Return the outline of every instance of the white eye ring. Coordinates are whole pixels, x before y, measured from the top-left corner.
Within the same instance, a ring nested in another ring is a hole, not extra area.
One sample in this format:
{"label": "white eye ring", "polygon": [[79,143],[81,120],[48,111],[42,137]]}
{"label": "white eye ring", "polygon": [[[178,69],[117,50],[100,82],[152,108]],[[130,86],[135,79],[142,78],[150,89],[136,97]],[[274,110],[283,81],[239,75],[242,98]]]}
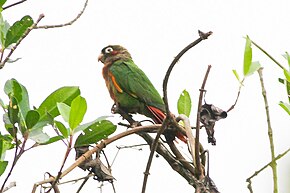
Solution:
{"label": "white eye ring", "polygon": [[113,48],[109,47],[105,49],[105,53],[108,54],[112,52],[113,50]]}

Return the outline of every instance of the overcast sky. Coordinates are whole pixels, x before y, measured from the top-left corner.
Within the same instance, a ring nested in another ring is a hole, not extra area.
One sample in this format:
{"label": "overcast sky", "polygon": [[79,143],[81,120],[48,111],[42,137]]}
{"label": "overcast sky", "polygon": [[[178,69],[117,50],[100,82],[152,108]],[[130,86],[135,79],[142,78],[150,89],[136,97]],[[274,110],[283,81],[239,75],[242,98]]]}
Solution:
{"label": "overcast sky", "polygon": [[[82,17],[73,25],[65,28],[33,30],[15,51],[13,57],[22,59],[15,63],[6,65],[0,72],[0,98],[7,100],[2,90],[6,80],[15,78],[29,90],[31,105],[37,106],[52,92],[62,86],[75,85],[80,87],[82,96],[86,98],[88,105],[88,111],[84,121],[88,122],[102,115],[110,115],[110,109],[113,103],[107,91],[101,74],[102,66],[97,60],[100,50],[109,44],[120,44],[128,49],[137,65],[141,67],[161,93],[162,81],[168,66],[179,51],[198,37],[198,30],[214,32],[212,36],[191,50],[182,58],[174,69],[168,85],[170,109],[177,114],[176,102],[183,89],[187,89],[192,96],[193,110],[190,119],[194,125],[198,94],[207,66],[211,63],[212,67],[206,87],[206,101],[226,110],[234,103],[239,85],[231,70],[236,69],[242,74],[243,53],[245,42],[243,37],[247,35],[270,53],[287,68],[286,60],[281,56],[286,51],[290,52],[289,1],[250,0],[238,1],[226,0],[222,1],[210,0],[199,1],[195,0],[165,0],[129,1],[108,0],[106,1],[90,1]],[[248,192],[245,180],[271,160],[264,107],[258,75],[256,74],[247,79],[236,108],[226,117],[215,125],[217,146],[208,145],[206,135],[203,130],[201,139],[205,149],[210,149],[210,175],[221,192],[226,193],[234,192],[239,193]],[[10,179],[17,182],[17,186],[8,192],[30,192],[34,183],[43,179],[43,173],[48,172],[55,176],[61,164],[65,148],[61,142],[50,146],[36,148],[23,155]],[[278,67],[258,50],[253,47],[253,60],[259,60],[264,68],[264,77],[269,100],[276,151],[277,155],[290,147],[289,132],[290,118],[278,105],[278,101],[287,101],[285,88],[276,80],[284,75]],[[4,11],[3,16],[11,24],[28,13],[35,21],[42,12],[46,16],[39,25],[66,23],[75,17],[83,7],[84,1],[68,0],[59,1],[55,0],[45,1],[29,1]],[[140,192],[149,150],[145,146],[142,151],[131,149],[120,150],[113,167],[113,174],[116,179],[115,185],[118,192]],[[186,181],[173,171],[160,156],[154,159],[149,178],[147,192],[179,192],[188,193],[193,191]],[[290,191],[289,183],[290,175],[290,154],[278,161],[279,188],[281,193]],[[272,192],[271,170],[268,168],[252,181],[255,192]],[[138,136],[131,136],[105,148],[111,162],[117,152],[116,145],[130,145],[144,143]],[[91,180],[82,192],[93,192],[100,184]],[[79,168],[65,179],[71,179],[86,175]],[[76,190],[80,183],[74,186],[68,185],[61,187],[65,193],[71,189]],[[66,167],[73,163],[74,156],[72,151]],[[106,184],[103,192],[112,192],[110,185]],[[125,127],[117,129],[122,132]],[[120,121],[117,115],[115,120]]]}

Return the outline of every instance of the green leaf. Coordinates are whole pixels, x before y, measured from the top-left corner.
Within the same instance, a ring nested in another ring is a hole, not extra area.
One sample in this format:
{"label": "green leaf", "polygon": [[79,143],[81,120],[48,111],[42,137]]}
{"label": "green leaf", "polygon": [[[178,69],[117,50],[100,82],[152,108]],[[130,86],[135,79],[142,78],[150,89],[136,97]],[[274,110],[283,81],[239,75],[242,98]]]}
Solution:
{"label": "green leaf", "polygon": [[248,76],[249,75],[250,67],[251,69],[252,59],[252,52],[251,41],[249,37],[250,36],[246,36],[246,41],[244,53],[244,59],[243,70],[244,76]]}
{"label": "green leaf", "polygon": [[13,142],[13,138],[12,136],[7,134],[6,135],[2,135],[0,132],[0,161],[4,160],[6,151],[13,148],[14,146]]}
{"label": "green leaf", "polygon": [[241,83],[240,77],[239,76],[236,70],[234,68],[232,71],[238,81]]}
{"label": "green leaf", "polygon": [[191,100],[189,93],[185,90],[184,89],[180,96],[178,100],[177,106],[178,108],[178,112],[179,114],[183,114],[187,116],[188,117],[189,117],[191,110],[191,105],[192,107]]}
{"label": "green leaf", "polygon": [[32,127],[35,126],[39,120],[40,116],[38,112],[35,110],[29,110],[27,114],[25,120],[27,128],[28,129],[34,128]]}
{"label": "green leaf", "polygon": [[57,103],[57,106],[58,110],[63,118],[66,122],[69,122],[70,110],[71,112],[71,107],[64,103]]}
{"label": "green leaf", "polygon": [[33,20],[30,16],[26,15],[28,16],[24,16],[20,21],[16,21],[8,30],[6,36],[6,38],[4,46],[6,48],[10,45],[14,43],[17,43],[21,38],[29,27],[33,25]]}
{"label": "green leaf", "polygon": [[0,161],[0,176],[4,173],[8,164],[8,161]]}
{"label": "green leaf", "polygon": [[19,108],[21,121],[22,119],[24,122],[27,113],[30,109],[28,92],[27,92],[26,88],[22,85],[15,79],[9,79],[11,80],[6,81],[4,88],[5,93],[10,97],[11,96],[15,97],[15,98],[17,101]]}
{"label": "green leaf", "polygon": [[69,118],[69,125],[72,130],[74,130],[82,121],[87,109],[87,105],[86,101],[83,97],[79,96],[73,100],[71,104],[71,108]]}
{"label": "green leaf", "polygon": [[9,118],[8,113],[5,113],[3,116],[3,121],[6,129],[10,134],[11,136],[15,137],[17,132],[16,128],[14,128],[12,123],[11,122]]}
{"label": "green leaf", "polygon": [[287,80],[280,78],[279,77],[278,81],[286,86],[286,94],[287,92],[289,103],[290,101],[290,82],[287,81]]}
{"label": "green leaf", "polygon": [[3,6],[7,0],[0,0],[0,7],[4,7]]}
{"label": "green leaf", "polygon": [[16,98],[12,96],[10,99],[9,105],[8,108],[8,116],[10,121],[13,125],[18,122],[19,122],[18,112],[19,112],[18,104],[16,99],[14,99]]}
{"label": "green leaf", "polygon": [[284,74],[287,81],[290,82],[290,71],[289,71],[285,69],[283,70],[284,72]]}
{"label": "green leaf", "polygon": [[70,132],[70,130],[64,126],[61,122],[57,121],[55,121],[55,125],[65,139],[66,138],[69,136]]}
{"label": "green leaf", "polygon": [[47,145],[58,141],[64,139],[64,137],[62,136],[55,136],[53,137],[52,137],[47,141],[43,143],[40,143],[40,145]]}
{"label": "green leaf", "polygon": [[45,133],[44,133],[42,129],[32,129],[29,133],[29,134],[28,138],[40,144],[49,141],[50,137]]}
{"label": "green leaf", "polygon": [[1,12],[0,15],[0,41],[2,49],[3,51],[5,42],[7,32],[10,27],[9,23],[5,20],[3,18]]}
{"label": "green leaf", "polygon": [[281,101],[280,101],[279,105],[290,115],[290,104],[289,103],[285,103]]}
{"label": "green leaf", "polygon": [[256,72],[260,67],[261,69],[261,64],[257,61],[253,62],[252,62],[249,69],[247,76],[251,75]]}
{"label": "green leaf", "polygon": [[286,59],[288,63],[289,69],[290,71],[290,54],[289,56],[288,52],[284,52],[286,53],[283,55],[285,59]]}
{"label": "green leaf", "polygon": [[46,120],[47,118],[47,113],[48,113],[54,118],[59,115],[59,112],[57,107],[57,103],[64,103],[68,105],[70,105],[72,100],[78,96],[80,95],[80,91],[78,87],[62,87],[55,91],[46,98],[42,103],[37,110],[39,112],[40,116],[40,120]]}
{"label": "green leaf", "polygon": [[110,134],[114,133],[116,129],[116,125],[115,125],[111,122],[107,120],[104,120],[97,122],[88,128],[84,130],[84,134],[80,134],[77,139],[75,143],[75,147],[83,146],[96,143],[97,142],[108,137]]}
{"label": "green leaf", "polygon": [[111,116],[102,116],[93,121],[82,125],[80,125],[76,128],[75,128],[73,132],[76,133],[80,131],[82,131],[101,121],[106,119]]}
{"label": "green leaf", "polygon": [[0,105],[4,110],[6,107],[2,99],[0,97]]}

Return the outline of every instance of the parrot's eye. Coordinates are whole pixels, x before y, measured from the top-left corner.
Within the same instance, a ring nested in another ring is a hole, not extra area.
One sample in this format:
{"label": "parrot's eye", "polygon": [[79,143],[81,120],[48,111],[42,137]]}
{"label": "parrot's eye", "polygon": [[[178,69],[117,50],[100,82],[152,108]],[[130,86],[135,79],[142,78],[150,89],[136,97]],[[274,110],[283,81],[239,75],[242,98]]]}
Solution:
{"label": "parrot's eye", "polygon": [[105,53],[108,54],[112,52],[113,50],[113,48],[109,47],[105,49]]}

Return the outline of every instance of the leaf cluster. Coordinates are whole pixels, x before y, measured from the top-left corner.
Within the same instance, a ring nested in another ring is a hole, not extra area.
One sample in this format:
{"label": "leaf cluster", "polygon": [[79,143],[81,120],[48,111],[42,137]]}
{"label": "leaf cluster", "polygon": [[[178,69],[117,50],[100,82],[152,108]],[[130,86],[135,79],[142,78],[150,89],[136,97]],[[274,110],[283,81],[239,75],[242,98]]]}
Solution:
{"label": "leaf cluster", "polygon": [[[79,88],[74,86],[68,87],[62,87],[53,92],[42,102],[38,108],[31,108],[27,89],[15,79],[7,80],[3,90],[8,97],[7,105],[0,99],[1,106],[4,112],[3,118],[4,122],[5,130],[1,129],[0,136],[0,176],[5,170],[9,161],[5,161],[5,153],[7,150],[11,150],[20,146],[24,149],[24,145],[27,140],[34,141],[35,144],[31,147],[27,149],[41,145],[45,145],[56,142],[60,140],[64,140],[74,135],[78,132],[83,131],[83,132],[76,140],[75,146],[81,146],[95,143],[107,137],[116,130],[116,126],[106,119],[108,117],[101,117],[88,123],[81,124],[85,115],[87,108],[86,100],[80,94]],[[56,135],[50,136],[44,131],[44,127],[49,126],[56,131]],[[60,115],[64,119],[64,123],[55,119]]]}

